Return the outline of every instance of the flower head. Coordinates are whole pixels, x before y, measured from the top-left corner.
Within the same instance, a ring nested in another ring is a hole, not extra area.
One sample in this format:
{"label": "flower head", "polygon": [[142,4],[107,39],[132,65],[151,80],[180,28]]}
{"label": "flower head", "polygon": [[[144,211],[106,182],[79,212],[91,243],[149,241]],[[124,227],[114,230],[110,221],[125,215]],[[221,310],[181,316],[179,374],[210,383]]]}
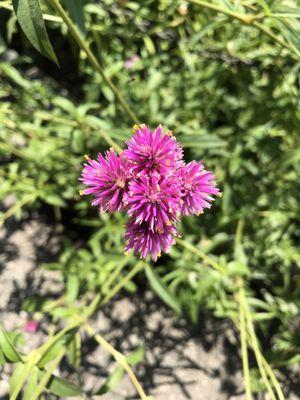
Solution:
{"label": "flower head", "polygon": [[125,158],[121,155],[119,156],[112,150],[106,151],[105,158],[99,153],[96,161],[88,158],[83,170],[81,180],[88,187],[83,192],[83,194],[87,195],[91,194],[94,198],[92,205],[99,207],[100,211],[104,211],[108,210],[109,212],[120,211],[124,208],[123,198],[126,191],[129,177],[129,165]]}
{"label": "flower head", "polygon": [[157,232],[163,232],[166,226],[170,226],[177,222],[180,215],[180,208],[181,208],[179,192],[180,188],[177,180],[172,177],[165,177],[156,172],[146,173],[140,171],[135,178],[131,180],[126,198],[126,204],[128,208],[128,214],[132,217],[136,224],[140,224],[144,222],[148,224],[150,230]]}
{"label": "flower head", "polygon": [[211,208],[211,203],[214,199],[211,195],[217,195],[221,192],[215,186],[215,176],[210,172],[205,170],[203,163],[194,161],[192,161],[180,170],[180,175],[182,186],[182,198],[183,202],[182,207],[182,213],[185,215],[194,214],[198,215],[202,213],[204,208]]}
{"label": "flower head", "polygon": [[149,253],[155,262],[159,256],[160,257],[162,252],[166,253],[170,250],[171,246],[175,244],[175,240],[174,237],[178,235],[177,229],[173,226],[166,226],[164,230],[160,232],[151,230],[147,222],[143,222],[142,224],[138,224],[131,218],[126,227],[125,238],[127,243],[125,249],[127,251],[133,251],[137,256],[139,253],[142,258],[146,258]]}
{"label": "flower head", "polygon": [[183,152],[181,147],[170,131],[168,133],[164,133],[163,129],[160,125],[152,132],[146,125],[140,125],[136,130],[136,132],[128,142],[124,153],[126,157],[132,164],[133,171],[138,172],[144,171],[145,172],[155,171],[161,174],[169,175],[174,173],[182,163]]}
{"label": "flower head", "polygon": [[164,132],[160,125],[153,131],[145,125],[135,126],[135,133],[127,143],[125,150],[118,155],[112,150],[108,151],[104,158],[100,153],[96,161],[88,158],[80,179],[87,188],[82,192],[86,195],[90,194],[94,197],[92,204],[99,207],[101,211],[124,211],[128,213],[130,219],[126,227],[125,237],[126,241],[126,251],[132,251],[144,258],[149,254],[155,262],[162,252],[168,252],[171,246],[175,244],[175,237],[179,235],[177,228],[181,215],[200,214],[206,208],[210,208],[215,195],[221,194],[215,185],[215,177],[211,172],[206,171],[202,162],[192,161],[186,165],[183,160],[183,151],[180,145],[170,132]]}

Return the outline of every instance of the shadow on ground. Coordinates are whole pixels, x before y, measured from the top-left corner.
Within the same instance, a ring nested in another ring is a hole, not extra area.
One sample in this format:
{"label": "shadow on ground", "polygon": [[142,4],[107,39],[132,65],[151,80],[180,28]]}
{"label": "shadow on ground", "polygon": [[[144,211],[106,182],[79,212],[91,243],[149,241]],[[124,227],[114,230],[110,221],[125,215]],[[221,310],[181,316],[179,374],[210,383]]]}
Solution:
{"label": "shadow on ground", "polygon": [[[141,344],[145,347],[145,356],[143,362],[134,368],[139,379],[147,392],[154,396],[156,400],[182,400],[186,399],[221,400],[229,399],[240,400],[244,398],[242,373],[238,339],[230,322],[216,319],[204,311],[199,316],[199,323],[193,326],[184,317],[177,318],[149,291],[140,290],[135,295],[124,294],[124,296],[113,300],[94,316],[90,324],[119,350],[125,354],[132,352]],[[24,300],[30,296],[45,294],[55,297],[59,295],[62,288],[57,276],[39,268],[40,263],[51,260],[57,251],[59,238],[48,225],[36,216],[20,223],[8,223],[0,232],[1,257],[0,262],[0,285],[1,297],[0,318],[7,330],[19,327],[19,331],[31,315],[21,310]],[[115,364],[111,357],[90,338],[83,337],[81,369],[75,373],[65,358],[61,366],[61,375],[76,382],[80,378],[89,399],[99,398],[91,394],[99,389],[109,374],[115,369]],[[117,388],[113,392],[100,397],[104,400],[132,400],[137,398],[128,376],[124,376]],[[45,317],[37,334],[25,334],[25,352],[40,345],[44,341],[48,322]],[[295,395],[299,392],[299,379],[291,373],[286,381],[287,398],[296,399]],[[8,399],[8,377],[12,370],[5,367],[0,373],[0,399]]]}

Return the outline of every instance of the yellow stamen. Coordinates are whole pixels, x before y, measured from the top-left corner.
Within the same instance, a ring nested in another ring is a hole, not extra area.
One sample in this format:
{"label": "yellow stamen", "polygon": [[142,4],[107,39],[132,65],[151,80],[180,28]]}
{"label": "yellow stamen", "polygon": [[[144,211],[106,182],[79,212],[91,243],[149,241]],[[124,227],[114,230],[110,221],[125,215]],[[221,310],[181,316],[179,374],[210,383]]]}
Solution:
{"label": "yellow stamen", "polygon": [[172,137],[173,136],[173,132],[170,130],[169,130],[165,133],[169,136]]}
{"label": "yellow stamen", "polygon": [[221,198],[223,195],[223,194],[224,193],[220,192],[216,195]]}
{"label": "yellow stamen", "polygon": [[84,190],[79,190],[79,194],[80,196],[84,195]]}
{"label": "yellow stamen", "polygon": [[136,133],[137,130],[139,130],[139,125],[138,124],[134,124],[133,129]]}
{"label": "yellow stamen", "polygon": [[82,157],[87,161],[90,161],[90,157],[86,154]]}

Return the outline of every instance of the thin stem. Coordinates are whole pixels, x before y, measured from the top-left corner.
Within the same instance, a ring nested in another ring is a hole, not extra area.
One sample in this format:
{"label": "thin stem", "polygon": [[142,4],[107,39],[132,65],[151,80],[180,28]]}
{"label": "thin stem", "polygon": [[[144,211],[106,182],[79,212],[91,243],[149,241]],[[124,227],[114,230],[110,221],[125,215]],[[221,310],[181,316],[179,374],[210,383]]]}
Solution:
{"label": "thin stem", "polygon": [[221,6],[204,1],[198,0],[187,0],[191,3],[193,3],[204,7],[221,13],[234,18],[246,24],[251,24],[253,20],[257,18],[257,16],[256,15],[248,14],[237,13],[228,9],[222,8]]}
{"label": "thin stem", "polygon": [[133,371],[127,362],[125,357],[118,351],[107,341],[99,334],[98,335],[90,325],[86,324],[83,329],[91,336],[104,348],[113,356],[117,363],[119,363],[127,373],[131,380],[137,392],[142,400],[146,400],[150,398],[145,394],[145,393],[142,387]]}
{"label": "thin stem", "polygon": [[128,105],[122,95],[109,77],[105,73],[103,69],[99,63],[97,59],[89,47],[79,31],[66,12],[58,0],[47,0],[53,7],[61,17],[67,26],[72,36],[77,43],[81,50],[84,51],[91,64],[104,80],[112,90],[123,109],[134,123],[138,121],[137,117]]}
{"label": "thin stem", "polygon": [[275,375],[273,370],[262,354],[261,356],[262,362],[266,371],[270,377],[271,380],[276,390],[279,400],[285,400],[285,398],[279,383]]}
{"label": "thin stem", "polygon": [[108,134],[102,130],[100,130],[99,133],[105,141],[117,151],[120,152],[122,151],[122,149]]}
{"label": "thin stem", "polygon": [[123,269],[127,264],[130,258],[130,256],[125,256],[123,260],[119,262],[118,266],[115,268],[109,276],[107,280],[104,284],[102,290],[106,295],[111,285],[115,280],[117,278],[118,278]]}
{"label": "thin stem", "polygon": [[[127,283],[139,272],[143,269],[145,264],[142,262],[138,262],[132,270],[130,270],[128,274],[123,277],[105,296],[103,299],[100,293],[98,293],[89,305],[85,314],[83,318],[86,321],[96,310],[99,305],[103,305],[106,303],[122,289],[126,283]],[[82,316],[77,319],[82,321]]]}
{"label": "thin stem", "polygon": [[139,272],[144,268],[145,264],[144,262],[140,262],[135,265],[136,266],[115,285],[106,295],[101,303],[101,305],[105,304],[106,303],[114,296],[118,293],[118,291],[122,289],[133,277],[135,275]]}
{"label": "thin stem", "polygon": [[245,14],[237,13],[227,9],[223,8],[218,5],[209,3],[205,1],[199,0],[187,0],[191,3],[193,3],[214,11],[219,12],[223,14],[231,17],[238,20],[243,23],[247,25],[252,25],[259,29],[262,32],[271,38],[277,43],[293,52],[299,56],[298,52],[295,51],[292,46],[291,46],[286,42],[280,38],[275,35],[272,31],[264,25],[256,21],[267,17],[272,17],[272,15],[258,14],[257,15],[251,14]]}
{"label": "thin stem", "polygon": [[[240,286],[237,298],[239,303],[239,322],[241,342],[241,349],[242,357],[243,371],[245,382],[246,396],[246,400],[250,400],[252,399],[250,379],[249,365],[248,358],[247,343],[246,322],[243,304],[243,299],[244,295],[242,283],[238,284]],[[243,282],[240,279],[239,282]]]}
{"label": "thin stem", "polygon": [[45,373],[42,378],[39,382],[33,393],[30,397],[29,400],[34,400],[38,399],[38,398],[44,390],[51,377],[52,373],[54,372],[61,360],[65,352],[65,349],[61,349],[55,358],[47,368]]}
{"label": "thin stem", "polygon": [[208,256],[203,252],[195,246],[186,241],[182,239],[177,238],[176,240],[179,244],[195,254],[208,264],[219,272],[223,274],[225,274],[227,270],[218,263]]}
{"label": "thin stem", "polygon": [[0,218],[0,226],[3,225],[4,222],[13,215],[19,210],[26,204],[32,201],[36,198],[36,195],[31,195],[33,194],[26,196],[25,195],[23,199],[18,202],[17,202],[5,212],[3,214]]}
{"label": "thin stem", "polygon": [[264,366],[262,360],[262,354],[260,350],[258,341],[255,332],[252,318],[251,311],[249,307],[248,303],[245,298],[244,301],[244,306],[248,331],[249,337],[250,335],[250,340],[256,359],[261,376],[264,383],[270,396],[271,400],[276,400],[276,397],[269,382]]}
{"label": "thin stem", "polygon": [[251,24],[255,26],[265,34],[271,38],[276,42],[282,46],[292,51],[299,56],[299,55],[290,45],[280,38],[273,33],[272,30],[271,30],[264,25],[256,21],[255,21]]}

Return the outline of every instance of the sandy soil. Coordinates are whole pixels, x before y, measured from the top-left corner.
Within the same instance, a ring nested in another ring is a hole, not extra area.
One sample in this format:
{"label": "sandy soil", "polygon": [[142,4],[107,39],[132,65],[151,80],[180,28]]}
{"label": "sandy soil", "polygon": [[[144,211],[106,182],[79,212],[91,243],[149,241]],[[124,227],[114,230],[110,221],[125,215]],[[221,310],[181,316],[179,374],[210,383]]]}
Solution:
{"label": "sandy soil", "polygon": [[[93,318],[92,325],[119,350],[125,353],[132,351],[142,342],[146,349],[144,361],[134,369],[146,391],[157,400],[221,400],[226,399],[239,400],[244,399],[243,384],[238,340],[230,323],[226,321],[219,321],[204,313],[197,327],[190,327],[184,319],[175,320],[170,311],[165,308],[150,291],[141,295],[115,299]],[[10,222],[0,232],[0,294],[0,319],[7,330],[18,327],[21,332],[24,324],[31,316],[20,310],[21,302],[30,295],[52,291],[59,292],[61,285],[56,274],[39,268],[40,264],[53,256],[58,249],[59,238],[46,223],[33,216],[28,220],[21,223]],[[83,355],[81,374],[81,380],[87,393],[87,399],[120,400],[137,398],[129,378],[125,376],[115,391],[103,396],[90,396],[91,392],[99,388],[115,365],[108,354],[90,339],[84,338],[82,347]],[[39,330],[34,334],[24,333],[25,341],[23,348],[25,352],[37,346],[45,340],[46,320],[42,320]],[[8,377],[11,372],[6,366],[0,373],[0,399],[8,400]],[[79,379],[64,360],[59,374],[71,380]],[[297,399],[292,391],[288,399]]]}

